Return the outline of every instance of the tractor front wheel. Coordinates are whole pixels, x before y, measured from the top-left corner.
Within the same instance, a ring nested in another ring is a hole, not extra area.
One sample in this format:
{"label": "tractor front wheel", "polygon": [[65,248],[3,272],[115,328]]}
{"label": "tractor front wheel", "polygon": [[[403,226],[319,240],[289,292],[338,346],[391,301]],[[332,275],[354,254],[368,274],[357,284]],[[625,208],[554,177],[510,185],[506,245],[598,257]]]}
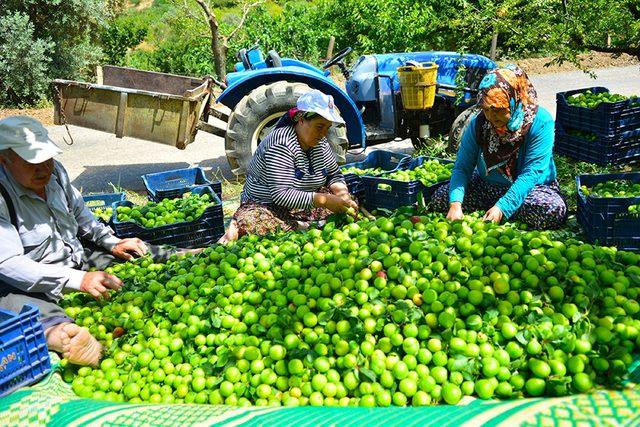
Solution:
{"label": "tractor front wheel", "polygon": [[[237,175],[245,175],[250,161],[259,144],[269,133],[283,114],[295,106],[298,98],[303,94],[312,90],[307,84],[283,81],[261,86],[252,91],[239,102],[229,117],[228,126],[225,139],[225,147],[228,160],[233,172]],[[336,156],[338,163],[344,163],[348,146],[345,127],[333,125],[330,130],[327,138]]]}

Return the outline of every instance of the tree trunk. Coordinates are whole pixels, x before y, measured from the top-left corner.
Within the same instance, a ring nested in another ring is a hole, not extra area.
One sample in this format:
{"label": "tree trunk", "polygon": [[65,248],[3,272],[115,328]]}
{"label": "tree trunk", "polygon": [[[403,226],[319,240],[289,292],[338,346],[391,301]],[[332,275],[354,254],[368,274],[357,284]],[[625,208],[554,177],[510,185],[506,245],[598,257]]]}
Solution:
{"label": "tree trunk", "polygon": [[220,39],[217,34],[212,37],[211,46],[212,54],[214,59],[214,63],[216,74],[219,80],[223,82],[226,75],[226,57],[228,50],[227,46],[223,43],[220,42]]}
{"label": "tree trunk", "polygon": [[498,31],[494,30],[491,43],[490,50],[490,58],[491,60],[495,60],[496,56],[497,45],[498,39]]}
{"label": "tree trunk", "polygon": [[226,75],[226,58],[227,48],[223,41],[219,31],[219,25],[215,15],[209,7],[205,0],[195,0],[202,9],[206,17],[211,33],[211,51],[214,61],[215,72],[219,80],[223,80]]}
{"label": "tree trunk", "polygon": [[238,32],[244,23],[250,10],[262,2],[262,0],[259,0],[254,3],[246,3],[243,8],[243,15],[237,27],[227,36],[221,35],[219,31],[219,25],[216,16],[210,8],[206,0],[195,0],[202,9],[206,17],[211,33],[211,50],[214,61],[215,72],[219,80],[223,80],[226,76],[226,59],[229,47],[228,43]]}

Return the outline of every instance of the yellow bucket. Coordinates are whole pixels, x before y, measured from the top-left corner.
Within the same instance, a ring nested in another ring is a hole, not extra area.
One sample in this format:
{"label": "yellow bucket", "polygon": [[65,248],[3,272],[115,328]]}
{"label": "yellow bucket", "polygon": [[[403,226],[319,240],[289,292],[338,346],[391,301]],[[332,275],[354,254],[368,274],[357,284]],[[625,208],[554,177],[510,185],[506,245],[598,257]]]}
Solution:
{"label": "yellow bucket", "polygon": [[397,72],[400,84],[402,102],[405,109],[414,110],[420,110],[427,109],[433,106],[436,92],[437,65],[433,62],[421,63],[421,66],[403,66],[398,68]]}

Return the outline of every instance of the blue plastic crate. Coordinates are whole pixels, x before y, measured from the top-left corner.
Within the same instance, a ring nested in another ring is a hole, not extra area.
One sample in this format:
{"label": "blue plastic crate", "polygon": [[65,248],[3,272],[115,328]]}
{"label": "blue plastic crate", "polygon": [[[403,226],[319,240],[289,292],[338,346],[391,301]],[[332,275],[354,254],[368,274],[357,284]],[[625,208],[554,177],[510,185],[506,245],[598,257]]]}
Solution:
{"label": "blue plastic crate", "polygon": [[615,243],[620,249],[631,250],[635,251],[640,250],[640,217],[631,215],[627,213],[628,214],[620,214],[615,217],[613,230]]}
{"label": "blue plastic crate", "polygon": [[610,91],[604,87],[587,88],[557,93],[556,98],[557,105],[556,122],[566,129],[571,128],[591,132],[602,138],[615,138],[620,137],[622,133],[636,130],[640,128],[640,103],[636,100],[629,99],[613,103],[602,103],[593,109],[572,105],[567,102],[567,98],[573,95],[589,91],[596,94]]}
{"label": "blue plastic crate", "polygon": [[[401,181],[386,178],[382,175],[377,177],[364,176],[363,179],[365,206],[368,209],[374,209],[381,208],[394,210],[402,206],[409,206],[418,202],[418,194],[422,193],[428,201],[437,188],[447,182],[446,180],[427,187],[422,184],[419,180],[409,181]],[[437,160],[442,163],[452,163],[454,161],[432,157],[422,156],[402,163],[399,169],[405,169],[409,170],[414,169],[428,160]]]}
{"label": "blue plastic crate", "polygon": [[602,165],[617,165],[630,163],[640,161],[640,128],[624,132],[616,137],[598,137],[594,140],[590,140],[582,137],[570,134],[559,122],[556,122],[555,131],[555,135],[554,152],[582,161]]}
{"label": "blue plastic crate", "polygon": [[19,314],[6,310],[0,309],[0,397],[4,396],[20,387],[34,383],[50,372],[51,367],[46,340],[42,326],[38,320],[39,312],[38,308],[29,304],[24,306]]}
{"label": "blue plastic crate", "polygon": [[[397,170],[403,162],[409,161],[411,158],[409,155],[385,150],[374,150],[366,156],[364,160],[343,165],[339,169],[343,169],[351,167],[355,167],[361,169],[380,168],[388,172],[391,172]],[[359,194],[363,192],[362,180],[362,176],[350,173],[344,175],[345,180],[351,194]]]}
{"label": "blue plastic crate", "polygon": [[88,195],[83,197],[85,203],[90,210],[93,211],[98,208],[103,208],[112,207],[113,203],[126,200],[126,195],[123,191],[119,193],[105,193]]}
{"label": "blue plastic crate", "polygon": [[179,169],[156,173],[146,174],[142,176],[142,178],[150,200],[158,202],[166,198],[172,199],[181,197],[185,193],[198,186],[207,185],[222,199],[222,183],[218,181],[213,182],[206,178],[203,168],[197,167],[193,168]]}
{"label": "blue plastic crate", "polygon": [[614,180],[628,180],[634,182],[640,182],[640,172],[627,173],[583,175],[576,177],[577,193],[577,218],[590,241],[605,245],[614,245],[624,249],[640,249],[640,233],[639,220],[635,223],[635,227],[629,228],[627,210],[630,205],[640,203],[640,197],[629,197],[605,198],[586,196],[580,188],[583,184],[590,188],[599,183]]}
{"label": "blue plastic crate", "polygon": [[[88,195],[83,197],[85,204],[92,212],[99,208],[106,208],[111,207],[115,202],[124,201],[126,200],[126,195],[123,191],[119,193],[105,193]],[[97,220],[104,223],[110,223],[110,221],[105,221],[100,218]]]}
{"label": "blue plastic crate", "polygon": [[191,188],[191,192],[198,194],[209,193],[216,204],[206,208],[201,216],[193,221],[170,224],[152,228],[146,228],[132,221],[117,221],[117,206],[134,206],[130,201],[117,202],[114,206],[114,211],[112,219],[112,226],[117,236],[121,238],[137,237],[149,243],[160,245],[164,244],[184,248],[204,247],[215,242],[225,233],[224,226],[222,204],[219,197],[212,190],[209,186]]}

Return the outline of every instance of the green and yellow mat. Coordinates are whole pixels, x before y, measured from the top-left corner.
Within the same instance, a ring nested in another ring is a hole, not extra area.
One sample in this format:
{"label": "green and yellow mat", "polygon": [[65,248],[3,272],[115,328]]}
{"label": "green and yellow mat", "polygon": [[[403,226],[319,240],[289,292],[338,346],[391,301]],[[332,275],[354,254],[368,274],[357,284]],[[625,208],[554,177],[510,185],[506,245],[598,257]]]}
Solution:
{"label": "green and yellow mat", "polygon": [[629,379],[621,390],[601,390],[593,393],[557,398],[534,398],[505,401],[484,400],[469,398],[454,406],[443,405],[417,408],[299,407],[257,407],[245,408],[190,404],[139,404],[117,403],[78,398],[61,378],[58,358],[54,354],[52,373],[37,384],[18,390],[0,400],[0,426],[133,426],[297,426],[402,426],[498,426],[502,427],[529,426],[640,426],[640,360],[636,360],[631,369]]}

